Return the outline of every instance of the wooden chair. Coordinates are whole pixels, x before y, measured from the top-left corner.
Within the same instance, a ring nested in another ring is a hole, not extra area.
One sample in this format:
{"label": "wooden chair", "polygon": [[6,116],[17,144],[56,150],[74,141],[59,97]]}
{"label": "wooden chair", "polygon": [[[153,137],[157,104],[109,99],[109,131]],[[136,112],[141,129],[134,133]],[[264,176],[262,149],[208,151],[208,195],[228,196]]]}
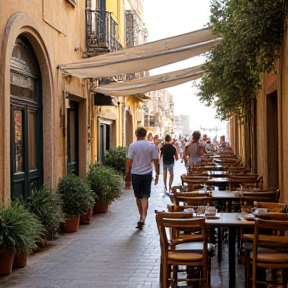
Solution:
{"label": "wooden chair", "polygon": [[[249,263],[252,263],[252,277],[250,277],[249,267],[248,270],[247,275],[247,286],[250,287],[249,283],[252,279],[252,287],[255,288],[257,283],[261,283],[265,285],[268,285],[268,282],[266,278],[261,279],[256,271],[260,268],[263,271],[259,274],[265,275],[263,270],[270,269],[274,271],[277,269],[282,269],[282,280],[283,284],[287,284],[288,254],[288,236],[284,236],[288,231],[288,220],[284,221],[270,220],[265,220],[259,219],[255,221],[253,244],[252,245],[252,253],[249,253],[250,255]],[[270,282],[269,280],[269,284],[273,284]]]}
{"label": "wooden chair", "polygon": [[[255,208],[268,208],[270,212],[264,214],[260,214],[256,217],[260,218],[274,220],[288,220],[288,214],[282,213],[281,213],[283,210],[286,204],[283,203],[269,202],[270,197],[267,197],[266,202],[264,200],[263,202],[259,201],[255,201],[255,199],[262,199],[263,201],[263,198],[259,198],[254,196],[253,197],[251,196],[249,200],[246,199],[246,205],[250,205],[248,207],[252,208],[253,204],[257,202]],[[253,246],[248,244],[252,242],[254,237],[253,232],[251,229],[240,229],[239,242],[240,251],[240,255],[241,257],[245,257],[245,249],[252,247]],[[247,260],[245,260],[241,262],[247,262]],[[274,197],[273,195],[272,200]]]}
{"label": "wooden chair", "polygon": [[189,175],[183,174],[181,176],[182,186],[186,188],[186,191],[191,191],[196,189],[200,189],[204,187],[202,186],[205,185],[208,178],[208,177],[205,176],[201,177],[194,177]]}
{"label": "wooden chair", "polygon": [[269,191],[269,190],[253,192],[243,192],[243,196],[240,196],[240,205],[242,206],[246,204],[246,205],[250,206],[254,206],[254,202],[273,202],[277,203],[279,200],[280,195],[280,191],[278,188],[277,190],[273,190]]}
{"label": "wooden chair", "polygon": [[250,172],[250,170],[242,166],[229,166],[228,168],[227,166],[227,171],[228,171],[232,174],[230,175],[237,174],[241,174],[239,173],[246,174]]}
{"label": "wooden chair", "polygon": [[214,159],[214,163],[223,165],[227,165],[232,166],[241,164],[240,163],[240,161],[236,158],[220,157]]}
{"label": "wooden chair", "polygon": [[268,208],[269,210],[269,212],[283,212],[284,209],[287,204],[285,203],[266,202],[257,202],[256,206],[254,207],[259,208]]}
{"label": "wooden chair", "polygon": [[214,163],[213,165],[201,166],[195,166],[189,167],[189,175],[195,173],[199,173],[207,171],[215,170],[218,171],[224,169],[221,167],[216,167]]}
{"label": "wooden chair", "polygon": [[257,180],[259,176],[258,174],[254,174],[238,175],[232,175],[234,174],[230,175],[229,180],[228,186],[230,191],[234,190],[244,184],[248,185],[248,183],[250,187],[256,187],[257,181]]}
{"label": "wooden chair", "polygon": [[171,195],[172,201],[175,211],[184,211],[185,209],[192,208],[194,209],[197,214],[199,207],[200,206],[204,206],[211,205],[212,201],[212,199],[209,195],[209,194],[202,195],[202,193],[193,194],[192,196],[191,193],[187,192],[184,193],[178,193]]}
{"label": "wooden chair", "polygon": [[[170,287],[169,282],[172,281],[173,287],[176,287],[179,282],[208,282],[208,264],[207,245],[205,219],[203,218],[187,218],[187,213],[181,213],[176,215],[177,212],[163,212],[155,211],[157,226],[160,238],[161,253],[160,276],[160,288],[166,288]],[[176,238],[171,231],[179,231],[183,230],[186,231],[190,229],[193,233],[190,238],[186,240]],[[194,272],[193,277],[189,277],[189,273],[186,273],[185,278],[178,278],[179,266],[185,266],[187,271],[193,267]],[[196,249],[193,249],[193,245],[188,248],[187,244],[199,243],[195,245]],[[172,272],[172,265],[175,269]]]}

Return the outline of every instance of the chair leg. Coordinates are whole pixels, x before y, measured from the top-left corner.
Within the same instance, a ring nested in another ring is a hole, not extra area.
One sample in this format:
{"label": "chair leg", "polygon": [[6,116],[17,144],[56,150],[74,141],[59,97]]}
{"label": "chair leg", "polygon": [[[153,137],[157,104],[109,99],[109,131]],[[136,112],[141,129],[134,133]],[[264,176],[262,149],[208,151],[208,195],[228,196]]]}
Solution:
{"label": "chair leg", "polygon": [[163,267],[162,256],[160,259],[160,266],[159,285],[160,287],[158,288],[164,288],[164,283],[166,283],[162,280],[164,279],[163,276]]}
{"label": "chair leg", "polygon": [[217,244],[218,248],[218,252],[217,254],[218,258],[218,262],[219,264],[222,260],[222,228],[218,228],[218,236],[217,234],[218,242]]}
{"label": "chair leg", "polygon": [[209,257],[208,260],[207,275],[207,283],[210,284],[211,282],[211,257]]}
{"label": "chair leg", "polygon": [[162,266],[162,287],[160,288],[167,288],[169,287],[168,274],[169,276],[168,272],[169,268],[168,265],[163,263]]}
{"label": "chair leg", "polygon": [[175,286],[177,288],[178,276],[177,272],[178,274],[178,267],[177,265],[173,265],[173,278],[172,276],[173,280],[173,287]]}
{"label": "chair leg", "polygon": [[285,269],[282,269],[282,276],[283,286],[286,287],[287,287],[287,277],[288,269],[287,268],[283,268]]}

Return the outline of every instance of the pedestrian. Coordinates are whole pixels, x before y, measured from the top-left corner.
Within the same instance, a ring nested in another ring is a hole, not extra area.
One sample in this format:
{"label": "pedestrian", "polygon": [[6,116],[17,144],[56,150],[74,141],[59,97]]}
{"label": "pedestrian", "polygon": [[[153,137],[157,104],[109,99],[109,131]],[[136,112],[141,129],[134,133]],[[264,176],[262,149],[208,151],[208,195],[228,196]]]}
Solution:
{"label": "pedestrian", "polygon": [[[201,134],[200,131],[194,131],[192,135],[192,139],[189,144],[185,147],[185,157],[189,156],[189,167],[200,165],[202,160],[204,157],[204,147],[203,142],[200,141]],[[189,172],[189,168],[188,167],[188,170]]]}
{"label": "pedestrian", "polygon": [[[169,192],[171,192],[173,180],[174,178],[174,164],[175,160],[178,160],[178,155],[176,147],[172,144],[170,135],[166,135],[165,138],[165,144],[161,147],[160,152],[160,160],[163,156],[163,169],[164,177],[163,175],[165,193],[166,191],[167,193],[167,180],[168,177],[169,190]],[[168,174],[169,172],[169,179],[168,176],[167,178]]]}
{"label": "pedestrian", "polygon": [[159,171],[158,150],[154,144],[146,140],[146,136],[147,132],[145,128],[141,127],[138,127],[135,132],[137,140],[129,146],[127,158],[126,162],[125,187],[132,179],[132,185],[134,193],[139,214],[139,220],[137,223],[136,228],[141,229],[144,224],[147,215],[148,207],[148,200],[150,196],[151,192],[152,172],[152,162],[154,162],[155,170],[156,173],[155,178],[155,185],[159,184],[158,183]]}
{"label": "pedestrian", "polygon": [[153,142],[153,136],[152,132],[149,132],[147,138],[147,139],[149,142]]}

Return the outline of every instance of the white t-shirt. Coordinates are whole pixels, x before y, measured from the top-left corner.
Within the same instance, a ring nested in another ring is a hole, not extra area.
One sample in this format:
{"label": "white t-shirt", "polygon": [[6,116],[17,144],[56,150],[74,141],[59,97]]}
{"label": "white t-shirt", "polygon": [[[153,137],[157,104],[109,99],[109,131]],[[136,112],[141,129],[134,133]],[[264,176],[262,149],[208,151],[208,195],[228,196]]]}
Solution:
{"label": "white t-shirt", "polygon": [[149,142],[146,140],[140,140],[133,142],[129,147],[128,153],[127,157],[133,160],[131,171],[131,174],[135,174],[142,175],[152,172],[152,160],[158,158],[158,152],[157,148],[153,143]]}

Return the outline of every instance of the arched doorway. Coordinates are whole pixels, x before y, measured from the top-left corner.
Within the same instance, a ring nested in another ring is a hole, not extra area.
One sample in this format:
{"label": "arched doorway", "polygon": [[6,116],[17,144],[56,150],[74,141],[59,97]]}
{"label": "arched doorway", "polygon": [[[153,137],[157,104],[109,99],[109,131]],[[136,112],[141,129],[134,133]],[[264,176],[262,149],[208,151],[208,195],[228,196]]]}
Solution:
{"label": "arched doorway", "polygon": [[42,103],[41,76],[39,67],[36,56],[29,42],[25,36],[19,36],[16,40],[13,50],[10,65],[10,98],[11,134],[11,199],[20,196],[25,198],[31,193],[32,188],[38,188],[43,185],[43,151],[42,120]]}

